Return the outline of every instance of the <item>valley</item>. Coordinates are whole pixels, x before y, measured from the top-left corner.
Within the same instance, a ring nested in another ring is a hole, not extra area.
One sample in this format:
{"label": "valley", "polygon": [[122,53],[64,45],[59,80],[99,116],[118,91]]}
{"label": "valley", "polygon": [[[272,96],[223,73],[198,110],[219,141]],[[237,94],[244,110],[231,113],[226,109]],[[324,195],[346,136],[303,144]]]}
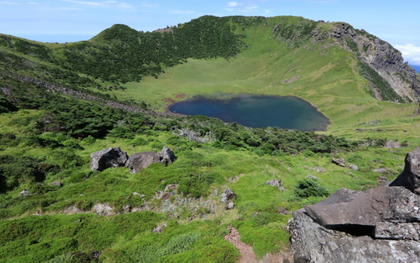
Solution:
{"label": "valley", "polygon": [[[239,234],[242,243],[252,248],[257,260],[273,257],[293,259],[287,223],[294,211],[316,203],[343,187],[353,190],[364,191],[396,178],[403,171],[405,155],[420,145],[420,117],[416,100],[420,86],[413,69],[403,63],[401,55],[384,41],[344,23],[328,23],[296,17],[222,17],[205,16],[162,32],[140,32],[123,25],[115,25],[88,41],[63,44],[40,43],[0,34],[0,188],[0,262],[237,262],[242,255],[231,239]],[[202,116],[186,116],[169,113],[167,109],[173,103],[199,96],[223,98],[223,94],[242,94],[298,97],[310,103],[331,121],[325,131],[307,132],[270,127],[251,128]],[[125,167],[113,167],[100,171],[91,168],[91,154],[107,148],[119,148],[129,156],[147,152],[159,153],[166,146],[173,150],[177,160],[164,164],[155,161],[135,174]],[[222,200],[228,188],[236,195],[228,203]],[[342,167],[331,160],[345,159]],[[275,180],[284,188],[268,183]]]}

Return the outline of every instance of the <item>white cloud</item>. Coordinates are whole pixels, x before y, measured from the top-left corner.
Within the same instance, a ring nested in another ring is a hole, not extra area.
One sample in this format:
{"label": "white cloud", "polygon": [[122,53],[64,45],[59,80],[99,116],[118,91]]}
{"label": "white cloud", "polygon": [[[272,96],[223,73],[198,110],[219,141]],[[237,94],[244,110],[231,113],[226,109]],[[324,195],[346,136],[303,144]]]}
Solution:
{"label": "white cloud", "polygon": [[264,10],[265,15],[266,14],[270,13],[270,10],[266,9],[267,10]]}
{"label": "white cloud", "polygon": [[177,10],[173,10],[169,12],[172,12],[170,13],[179,14],[192,14],[196,12],[194,11],[187,11]]}
{"label": "white cloud", "polygon": [[259,7],[255,5],[241,3],[235,2],[228,2],[228,7],[224,9],[228,10],[226,11],[234,12],[238,12],[245,13],[255,9],[258,9]]}
{"label": "white cloud", "polygon": [[133,5],[125,3],[122,2],[121,4],[120,2],[118,6],[121,8],[128,9],[135,9],[135,7]]}
{"label": "white cloud", "polygon": [[109,4],[113,4],[117,3],[116,1],[112,1],[96,2],[81,1],[69,0],[65,0],[65,2],[68,2],[77,4],[93,6],[103,6]]}
{"label": "white cloud", "polygon": [[146,2],[142,2],[141,5],[144,7],[151,8],[155,8],[160,6],[160,4],[151,4]]}
{"label": "white cloud", "polygon": [[82,10],[84,9],[78,8],[64,7],[56,7],[55,9],[60,10],[64,10],[75,11]]}
{"label": "white cloud", "polygon": [[410,62],[410,64],[416,65],[420,65],[420,46],[416,46],[412,44],[408,44],[404,45],[395,45],[393,46],[401,52],[405,60]]}
{"label": "white cloud", "polygon": [[27,4],[32,5],[39,5],[39,3],[37,2],[30,2]]}

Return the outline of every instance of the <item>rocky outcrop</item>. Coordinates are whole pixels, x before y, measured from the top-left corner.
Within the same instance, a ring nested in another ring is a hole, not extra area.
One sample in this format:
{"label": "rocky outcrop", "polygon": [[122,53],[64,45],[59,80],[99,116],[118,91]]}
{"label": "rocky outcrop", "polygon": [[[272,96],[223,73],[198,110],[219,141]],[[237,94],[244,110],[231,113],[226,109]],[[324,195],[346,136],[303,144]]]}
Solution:
{"label": "rocky outcrop", "polygon": [[131,155],[128,160],[126,165],[129,169],[130,173],[136,173],[140,172],[141,169],[146,168],[152,164],[155,163],[159,163],[161,159],[159,154],[155,152],[142,152],[140,153],[136,153]]}
{"label": "rocky outcrop", "polygon": [[146,152],[136,153],[130,156],[126,164],[126,165],[129,169],[130,173],[136,173],[140,172],[141,169],[146,168],[152,164],[155,163],[162,163],[166,165],[167,165],[174,162],[177,158],[174,153],[171,149],[165,146],[164,146],[160,153],[159,154],[155,152]]}
{"label": "rocky outcrop", "polygon": [[373,262],[419,262],[420,248],[420,229],[420,188],[419,184],[420,160],[420,147],[407,154],[405,162],[405,168],[402,174],[388,186],[382,186],[371,189],[364,192],[341,189],[322,201],[314,205],[306,206],[302,209],[294,212],[293,217],[288,223],[288,228],[292,236],[291,241],[294,252],[294,262],[309,262],[313,263],[322,262],[352,262],[356,263]]}
{"label": "rocky outcrop", "polygon": [[97,152],[92,153],[90,156],[92,160],[91,161],[91,169],[95,171],[102,171],[108,168],[125,166],[126,163],[128,159],[128,157],[127,153],[122,151],[119,147],[115,147],[117,148],[109,148],[103,149]]}
{"label": "rocky outcrop", "polygon": [[237,196],[230,188],[226,188],[228,189],[225,189],[222,195],[222,199],[221,200],[226,206],[225,208],[228,210],[230,210],[234,208],[234,205],[233,200],[237,198]]}
{"label": "rocky outcrop", "polygon": [[176,160],[176,157],[173,151],[169,148],[165,146],[164,146],[160,153],[160,162],[166,165],[172,163]]}
{"label": "rocky outcrop", "polygon": [[347,163],[346,163],[345,159],[341,158],[334,158],[332,159],[332,163],[333,163],[337,165],[342,167],[346,167]]}
{"label": "rocky outcrop", "polygon": [[367,263],[378,262],[387,263],[404,262],[419,263],[420,246],[419,242],[402,240],[392,240],[374,239],[368,236],[353,237],[344,232],[325,228],[317,223],[302,211],[294,211],[293,218],[288,224],[288,229],[291,235],[291,239],[294,255],[294,263],[335,263],[339,262],[354,263]]}
{"label": "rocky outcrop", "polygon": [[410,152],[406,155],[405,162],[405,166],[404,170],[389,186],[402,186],[419,195],[420,195],[420,146],[414,150]]}
{"label": "rocky outcrop", "polygon": [[[390,89],[394,90],[403,100],[415,101],[420,94],[420,82],[416,77],[415,70],[405,62],[400,51],[394,48],[388,43],[379,39],[363,30],[357,30],[347,23],[333,23],[333,27],[328,30],[322,28],[322,23],[318,23],[317,27],[313,29],[311,33],[312,43],[317,42],[323,43],[327,38],[334,40],[336,44],[354,53],[359,61],[365,64],[380,76],[369,77],[367,73],[362,73],[367,80],[371,82],[371,87],[372,91],[378,99],[398,100],[401,101],[401,99],[395,96],[390,97],[385,90]],[[373,79],[377,79],[381,78],[390,86],[386,87],[380,83],[374,83]]]}
{"label": "rocky outcrop", "polygon": [[279,180],[274,179],[267,181],[266,184],[267,185],[279,187],[277,188],[281,191],[285,191],[285,189],[282,184],[281,180]]}

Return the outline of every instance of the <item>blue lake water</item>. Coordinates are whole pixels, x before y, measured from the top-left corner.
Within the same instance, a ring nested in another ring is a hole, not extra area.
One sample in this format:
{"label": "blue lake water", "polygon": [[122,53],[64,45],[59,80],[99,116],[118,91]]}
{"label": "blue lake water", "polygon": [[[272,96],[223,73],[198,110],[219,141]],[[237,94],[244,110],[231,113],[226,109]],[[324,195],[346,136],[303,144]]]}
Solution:
{"label": "blue lake water", "polygon": [[244,95],[227,99],[215,99],[198,96],[193,97],[192,99],[175,103],[169,106],[169,111],[189,115],[202,115],[217,118],[229,123],[235,122],[248,127],[256,128],[269,126],[287,129],[295,129],[303,131],[325,131],[330,122],[328,119],[309,103],[299,98],[292,96],[286,96],[282,97],[274,96]]}

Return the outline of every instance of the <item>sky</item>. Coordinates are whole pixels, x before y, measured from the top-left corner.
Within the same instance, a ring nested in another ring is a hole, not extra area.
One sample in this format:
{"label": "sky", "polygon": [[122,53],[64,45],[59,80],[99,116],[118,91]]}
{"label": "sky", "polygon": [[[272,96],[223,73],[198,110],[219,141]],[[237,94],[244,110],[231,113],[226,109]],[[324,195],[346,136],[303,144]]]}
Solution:
{"label": "sky", "polygon": [[125,24],[137,30],[150,31],[160,28],[186,22],[204,15],[227,16],[233,15],[254,16],[275,16],[288,15],[299,16],[314,20],[318,20],[347,22],[358,29],[364,29],[370,33],[388,42],[402,52],[406,61],[413,65],[420,65],[420,0],[293,0],[214,0],[210,1],[188,0],[171,1],[167,0],[126,0],[120,1],[106,0],[0,0],[0,33],[22,37],[27,39],[45,42],[71,42],[89,39],[114,24]]}

